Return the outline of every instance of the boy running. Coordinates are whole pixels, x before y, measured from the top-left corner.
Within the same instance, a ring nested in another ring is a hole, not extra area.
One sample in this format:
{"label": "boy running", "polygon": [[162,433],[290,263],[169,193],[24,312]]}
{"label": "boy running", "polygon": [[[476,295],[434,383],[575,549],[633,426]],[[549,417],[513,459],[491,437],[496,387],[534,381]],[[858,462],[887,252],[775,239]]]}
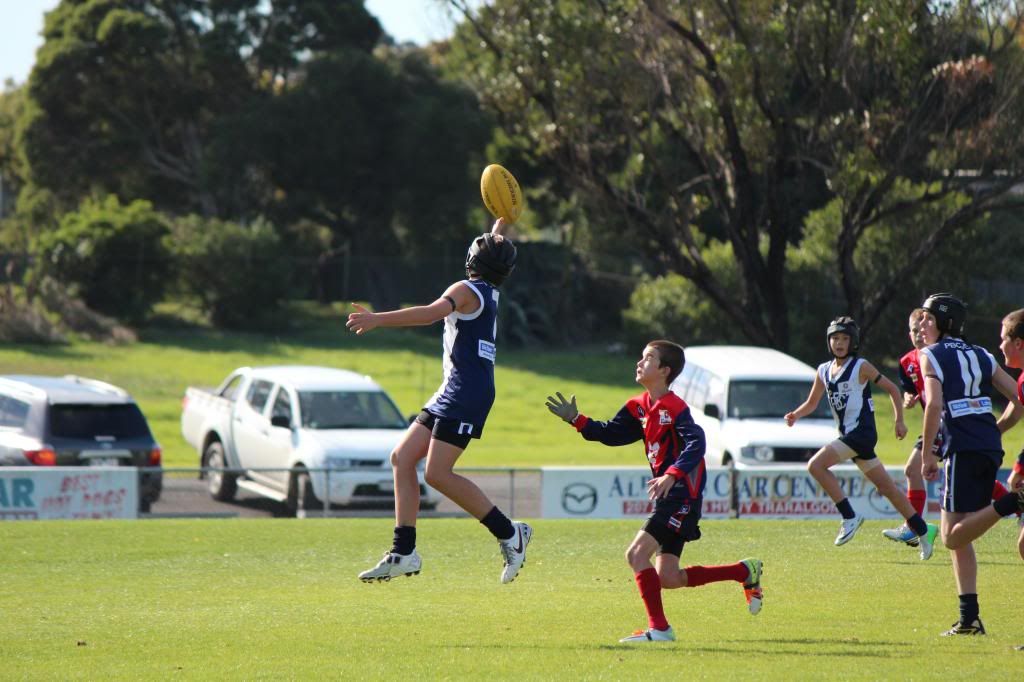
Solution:
{"label": "boy running", "polygon": [[420,496],[416,465],[426,457],[425,480],[476,518],[497,538],[504,561],[500,582],[508,583],[514,580],[525,561],[525,551],[533,532],[527,523],[514,522],[504,515],[471,480],[453,472],[454,465],[472,439],[480,437],[495,396],[494,369],[499,287],[514,269],[517,252],[511,241],[503,237],[504,220],[498,218],[491,231],[476,238],[470,246],[465,264],[467,279],[451,284],[439,298],[429,305],[376,313],[354,304],[357,311],[348,315],[347,328],[361,335],[377,327],[425,326],[444,319],[442,384],[417,417],[391,456],[395,493],[395,527],[392,547],[378,564],[358,575],[364,582],[387,581],[400,575],[418,575],[423,561],[416,550],[416,525]]}
{"label": "boy running", "polygon": [[[625,643],[639,643],[675,641],[675,634],[664,615],[661,590],[696,586],[714,582],[730,580],[742,583],[750,614],[757,614],[761,610],[763,596],[760,584],[763,563],[757,559],[746,559],[731,565],[678,567],[684,544],[700,539],[699,527],[706,476],[704,461],[705,437],[703,430],[693,421],[689,407],[681,398],[669,390],[670,385],[683,369],[685,362],[684,348],[672,342],[657,339],[646,346],[636,367],[635,381],[647,391],[629,399],[610,422],[595,421],[578,412],[574,394],[568,402],[560,392],[548,397],[546,405],[551,412],[577,429],[584,438],[613,446],[627,445],[642,440],[653,477],[648,483],[648,495],[654,502],[653,512],[627,549],[626,558],[633,571],[648,617],[648,627],[620,640]],[[650,562],[654,554],[656,567]]]}
{"label": "boy running", "polygon": [[[1000,434],[1019,420],[1021,407],[1014,382],[986,349],[962,340],[966,311],[964,303],[947,292],[929,296],[922,306],[926,313],[921,323],[924,328],[934,327],[939,335],[939,341],[921,351],[921,370],[924,377],[926,402],[923,424],[923,475],[926,480],[936,480],[940,462],[928,446],[935,440],[941,420],[949,431],[950,443],[944,465],[946,486],[943,494],[941,524],[943,541],[950,550],[959,599],[960,618],[943,636],[985,635],[977,597],[977,561],[971,541],[982,533],[956,532],[955,527],[971,513],[988,508],[994,482],[1003,457]],[[997,422],[992,412],[991,394],[993,386],[1007,397],[1010,405]],[[995,504],[1001,507],[1019,503],[1018,497],[1008,495]]]}
{"label": "boy running", "polygon": [[[914,347],[900,359],[900,384],[904,393],[904,408],[909,408],[919,402],[924,408],[924,379],[921,373],[919,356],[920,350],[937,342],[938,334],[933,324],[923,328],[920,324],[925,312],[922,308],[915,308],[910,317],[910,337]],[[927,488],[922,473],[921,445],[923,437],[919,436],[904,468],[907,484],[907,497],[917,513],[923,515],[927,499]],[[883,535],[889,539],[898,542],[903,542],[915,548],[918,544],[917,536],[904,524],[897,528],[883,530]],[[933,452],[940,460],[944,457],[948,439],[944,427],[940,422],[939,433]],[[1006,495],[1008,490],[1000,481],[996,480],[992,492],[992,499],[997,500]]]}
{"label": "boy running", "polygon": [[833,359],[820,365],[809,395],[805,402],[784,417],[788,426],[792,426],[798,419],[814,411],[823,395],[827,395],[840,435],[838,439],[820,449],[808,463],[807,469],[832,499],[843,518],[835,545],[842,545],[849,541],[863,523],[864,517],[856,513],[830,467],[852,458],[863,474],[876,488],[904,517],[908,526],[918,538],[921,560],[928,560],[932,555],[936,527],[928,525],[901,493],[875,453],[877,437],[870,383],[875,383],[889,395],[895,412],[895,431],[897,439],[903,439],[907,432],[902,413],[902,405],[898,388],[866,360],[857,356],[859,345],[859,328],[851,317],[834,318],[827,329],[826,335],[828,347]]}

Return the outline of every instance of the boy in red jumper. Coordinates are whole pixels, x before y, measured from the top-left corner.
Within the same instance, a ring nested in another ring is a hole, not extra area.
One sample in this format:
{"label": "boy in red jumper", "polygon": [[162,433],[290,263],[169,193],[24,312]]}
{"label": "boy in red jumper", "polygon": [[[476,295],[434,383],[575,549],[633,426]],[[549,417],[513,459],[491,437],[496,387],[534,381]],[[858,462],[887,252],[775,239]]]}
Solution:
{"label": "boy in red jumper", "polygon": [[620,640],[627,643],[674,641],[675,635],[664,614],[661,593],[662,588],[695,587],[713,582],[731,580],[742,584],[750,613],[757,614],[761,608],[763,596],[760,584],[763,563],[757,559],[746,559],[731,565],[679,567],[679,561],[684,545],[700,538],[699,522],[706,477],[704,461],[705,439],[703,430],[694,422],[687,404],[668,387],[683,369],[685,358],[683,347],[669,341],[659,340],[647,344],[636,367],[636,380],[647,392],[629,399],[612,420],[605,422],[595,421],[578,412],[574,395],[567,401],[560,392],[548,397],[546,405],[551,412],[576,428],[585,439],[618,447],[643,440],[652,476],[647,486],[654,510],[627,550],[626,558],[632,569],[648,616],[648,627]]}

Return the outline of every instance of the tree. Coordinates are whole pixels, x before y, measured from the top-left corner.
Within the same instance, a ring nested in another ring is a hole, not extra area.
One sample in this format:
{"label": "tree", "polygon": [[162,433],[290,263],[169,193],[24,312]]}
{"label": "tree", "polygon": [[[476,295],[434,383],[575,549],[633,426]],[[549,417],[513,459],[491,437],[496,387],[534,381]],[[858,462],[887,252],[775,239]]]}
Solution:
{"label": "tree", "polygon": [[231,116],[250,109],[301,75],[303,55],[348,47],[368,53],[380,37],[380,26],[358,0],[279,0],[269,4],[258,0],[172,0],[64,0],[46,16],[43,45],[28,83],[29,103],[19,125],[19,138],[32,183],[53,191],[66,209],[96,189],[128,198],[145,197],[178,213],[197,210],[206,215],[230,215],[244,210],[254,192],[245,174],[218,167],[218,158],[211,153]]}
{"label": "tree", "polygon": [[[590,225],[627,237],[657,273],[676,272],[696,284],[751,341],[787,348],[790,344],[787,252],[802,239],[804,217],[838,198],[842,223],[834,227],[836,280],[848,307],[868,332],[902,281],[922,268],[941,242],[988,211],[1009,208],[1008,191],[1021,181],[1021,54],[1015,39],[1022,11],[1017,2],[942,3],[805,0],[801,2],[627,0],[495,2],[474,10],[463,0],[449,0],[464,18],[452,43],[450,66],[470,82],[512,137],[552,161],[600,218]],[[939,205],[951,207],[916,242],[909,257],[867,292],[855,256],[866,237],[890,219],[908,220]],[[704,256],[710,239],[729,243],[741,275],[738,289],[729,287]],[[970,184],[961,177],[963,170],[975,175]]]}

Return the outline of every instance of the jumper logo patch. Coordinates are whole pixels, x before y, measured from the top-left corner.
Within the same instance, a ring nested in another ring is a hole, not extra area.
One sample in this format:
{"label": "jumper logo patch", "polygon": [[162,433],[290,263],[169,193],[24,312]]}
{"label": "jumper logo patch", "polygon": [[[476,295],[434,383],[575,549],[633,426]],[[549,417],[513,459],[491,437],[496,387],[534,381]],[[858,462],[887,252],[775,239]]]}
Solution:
{"label": "jumper logo patch", "polygon": [[838,412],[845,410],[849,397],[847,393],[837,391],[829,394],[829,400],[834,410]]}
{"label": "jumper logo patch", "polygon": [[668,410],[664,409],[659,409],[659,425],[667,425],[672,423]]}
{"label": "jumper logo patch", "polygon": [[992,405],[990,397],[980,397],[949,401],[947,405],[951,415],[954,418],[970,415],[985,414],[991,414]]}
{"label": "jumper logo patch", "polygon": [[481,339],[482,340],[478,340],[478,355],[483,358],[493,363],[495,362],[496,352],[496,348],[495,344]]}
{"label": "jumper logo patch", "polygon": [[660,449],[660,443],[654,441],[651,445],[647,453],[647,457],[649,462],[653,464],[656,460]]}
{"label": "jumper logo patch", "polygon": [[472,435],[473,431],[473,424],[460,421],[457,434],[462,435]]}

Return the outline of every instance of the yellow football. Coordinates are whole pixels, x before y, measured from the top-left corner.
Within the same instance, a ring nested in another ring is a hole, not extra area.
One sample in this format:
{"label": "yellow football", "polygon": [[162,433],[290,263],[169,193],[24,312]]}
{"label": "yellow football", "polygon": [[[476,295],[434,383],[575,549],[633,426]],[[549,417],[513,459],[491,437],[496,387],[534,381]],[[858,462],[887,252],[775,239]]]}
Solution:
{"label": "yellow football", "polygon": [[481,177],[481,196],[486,207],[495,218],[504,218],[506,223],[515,223],[521,215],[523,207],[523,199],[519,184],[515,178],[507,169],[497,164],[490,164],[484,170]]}

